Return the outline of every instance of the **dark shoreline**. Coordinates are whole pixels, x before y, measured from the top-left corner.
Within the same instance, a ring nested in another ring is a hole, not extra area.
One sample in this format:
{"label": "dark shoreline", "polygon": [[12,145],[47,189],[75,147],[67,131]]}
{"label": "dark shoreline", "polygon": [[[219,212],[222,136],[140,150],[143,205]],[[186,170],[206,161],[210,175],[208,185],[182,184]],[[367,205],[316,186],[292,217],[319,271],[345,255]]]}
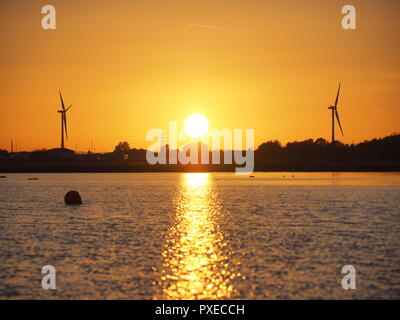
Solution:
{"label": "dark shoreline", "polygon": [[[279,141],[269,141],[261,144],[254,152],[254,157],[250,158],[244,157],[243,161],[247,162],[254,158],[254,168],[250,167],[255,172],[400,172],[400,134],[394,134],[383,138],[377,138],[354,145],[344,144],[338,141],[330,143],[321,138],[316,140],[310,139],[298,142],[289,142],[283,147]],[[151,165],[146,161],[148,151],[141,149],[129,149],[128,142],[125,150],[117,150],[107,153],[98,153],[76,154],[73,150],[62,148],[56,148],[27,152],[9,153],[5,150],[0,150],[0,172],[9,173],[61,173],[74,172],[78,173],[105,172],[234,172],[237,166],[221,164],[203,164],[189,165],[175,164]],[[219,159],[220,163],[224,163],[225,154],[223,150],[209,152],[207,160]],[[168,151],[164,160],[168,163],[171,150]],[[198,161],[202,159],[198,153]]]}
{"label": "dark shoreline", "polygon": [[[65,162],[37,163],[33,162],[17,161],[10,162],[0,162],[0,173],[105,173],[154,172],[234,172],[237,166],[231,165],[151,165],[140,163],[119,161],[101,162]],[[255,165],[254,172],[400,172],[400,163],[389,163],[317,163],[313,164],[275,163],[259,165]]]}

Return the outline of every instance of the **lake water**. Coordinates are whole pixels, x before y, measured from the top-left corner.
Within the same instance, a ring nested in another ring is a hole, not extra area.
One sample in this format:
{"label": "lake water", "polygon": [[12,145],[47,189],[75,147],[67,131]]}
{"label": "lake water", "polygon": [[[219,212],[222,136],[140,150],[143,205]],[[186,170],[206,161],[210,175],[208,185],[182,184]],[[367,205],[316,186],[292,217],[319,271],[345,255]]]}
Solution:
{"label": "lake water", "polygon": [[[115,173],[109,174],[7,174],[7,179],[0,179],[0,299],[261,299],[305,299],[400,298],[400,173],[255,173],[255,178],[227,173]],[[45,290],[41,288],[42,268],[45,264],[56,267],[57,290]],[[356,290],[344,290],[341,285],[342,277],[341,270],[344,265],[352,265],[356,270]],[[84,202],[82,206],[66,206],[62,199],[68,190],[79,190]],[[38,181],[28,181],[27,177],[39,177]]]}

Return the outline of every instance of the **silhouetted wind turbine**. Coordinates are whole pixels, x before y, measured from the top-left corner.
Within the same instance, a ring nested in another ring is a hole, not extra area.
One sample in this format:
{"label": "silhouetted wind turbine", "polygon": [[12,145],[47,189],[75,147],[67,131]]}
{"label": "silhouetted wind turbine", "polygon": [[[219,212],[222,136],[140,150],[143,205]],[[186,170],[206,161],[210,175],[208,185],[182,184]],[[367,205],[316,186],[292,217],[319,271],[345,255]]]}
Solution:
{"label": "silhouetted wind turbine", "polygon": [[61,103],[61,105],[62,109],[57,112],[61,114],[61,149],[64,149],[64,130],[65,132],[66,139],[68,139],[67,128],[67,124],[66,113],[70,108],[73,105],[70,105],[66,110],[65,107],[62,95],[60,91],[59,92]]}
{"label": "silhouetted wind turbine", "polygon": [[344,135],[340,121],[339,116],[337,109],[337,108],[339,97],[341,87],[341,83],[339,83],[339,85],[338,90],[335,102],[335,105],[333,106],[328,107],[328,109],[332,110],[332,144],[334,143],[335,139],[335,133],[334,129],[335,121],[335,115],[342,134],[344,137]]}

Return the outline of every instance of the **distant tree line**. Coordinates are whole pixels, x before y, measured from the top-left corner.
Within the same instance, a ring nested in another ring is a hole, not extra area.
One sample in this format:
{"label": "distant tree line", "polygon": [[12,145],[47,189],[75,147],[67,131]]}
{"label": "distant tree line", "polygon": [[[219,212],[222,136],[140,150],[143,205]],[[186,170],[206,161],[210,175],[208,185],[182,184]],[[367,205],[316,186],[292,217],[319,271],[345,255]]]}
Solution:
{"label": "distant tree line", "polygon": [[[300,141],[288,142],[285,146],[277,140],[269,141],[262,143],[255,151],[255,160],[256,166],[261,167],[265,165],[286,163],[287,164],[296,164],[300,165],[307,164],[311,165],[314,163],[319,164],[336,162],[341,163],[360,163],[387,162],[400,163],[400,134],[395,134],[382,138],[377,138],[356,144],[345,144],[336,140],[334,144],[322,138]],[[120,142],[115,147],[113,154],[118,158],[122,158],[127,155],[129,160],[133,160],[146,161],[146,149],[131,149],[128,142]],[[222,162],[224,154],[221,149],[220,155]]]}
{"label": "distant tree line", "polygon": [[[264,142],[255,150],[255,169],[276,171],[281,170],[317,170],[321,171],[328,170],[381,170],[400,171],[400,134],[394,134],[383,138],[377,138],[356,144],[347,144],[337,141],[333,144],[322,138],[290,142],[285,145],[276,140]],[[113,152],[98,154],[82,154],[76,155],[72,152],[67,161],[86,161],[107,162],[115,160],[122,160],[147,166],[146,156],[147,150],[131,148],[128,142],[124,141],[117,144]],[[15,156],[5,150],[0,149],[0,160],[5,161],[13,161],[18,160],[36,162],[47,162],[56,160],[60,158],[57,153],[53,154],[50,150],[37,150],[31,153],[25,152],[26,156]],[[212,157],[218,152],[222,163],[224,162],[224,151],[209,151],[210,164]]]}
{"label": "distant tree line", "polygon": [[256,164],[262,164],[281,161],[302,163],[309,162],[319,162],[319,163],[336,161],[337,162],[355,162],[359,163],[366,162],[400,162],[400,134],[394,134],[383,138],[377,138],[356,144],[345,144],[337,141],[333,144],[322,138],[316,140],[310,139],[298,142],[296,141],[287,143],[284,147],[278,140],[262,143],[255,152],[255,158]]}

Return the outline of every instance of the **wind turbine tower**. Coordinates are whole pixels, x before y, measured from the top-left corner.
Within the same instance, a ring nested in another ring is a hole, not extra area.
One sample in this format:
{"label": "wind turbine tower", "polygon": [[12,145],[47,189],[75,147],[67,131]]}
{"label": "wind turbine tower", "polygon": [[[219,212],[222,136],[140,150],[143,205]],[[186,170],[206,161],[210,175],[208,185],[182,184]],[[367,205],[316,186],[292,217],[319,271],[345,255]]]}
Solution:
{"label": "wind turbine tower", "polygon": [[345,136],[344,135],[340,121],[339,116],[337,109],[338,102],[340,93],[341,85],[341,83],[339,83],[339,85],[335,102],[335,105],[333,106],[328,107],[332,112],[332,144],[334,144],[335,140],[335,116],[337,120],[340,130],[343,136]]}
{"label": "wind turbine tower", "polygon": [[68,139],[67,127],[67,123],[66,112],[70,109],[72,105],[70,105],[66,110],[64,103],[62,95],[60,91],[59,92],[61,103],[61,105],[62,109],[57,112],[61,114],[61,149],[63,149],[65,148],[64,137],[64,131],[66,139]]}

